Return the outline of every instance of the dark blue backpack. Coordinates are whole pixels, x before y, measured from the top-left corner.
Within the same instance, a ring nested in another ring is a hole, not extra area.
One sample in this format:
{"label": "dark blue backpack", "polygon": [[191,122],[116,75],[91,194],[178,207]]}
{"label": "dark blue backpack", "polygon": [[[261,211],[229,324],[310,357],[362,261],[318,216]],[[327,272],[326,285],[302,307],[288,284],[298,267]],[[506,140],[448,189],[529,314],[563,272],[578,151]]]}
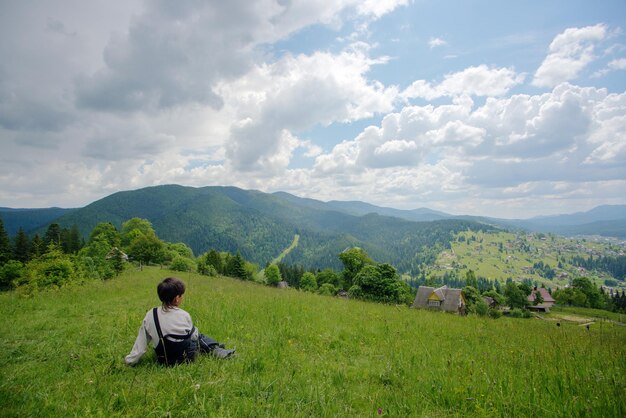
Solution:
{"label": "dark blue backpack", "polygon": [[[196,328],[192,326],[191,330],[188,334],[184,335],[168,334],[163,336],[158,317],[157,308],[153,308],[153,312],[154,320],[159,338],[159,343],[155,350],[159,364],[170,366],[176,365],[185,362],[190,362],[195,359],[196,351],[196,344],[190,339]],[[179,341],[173,341],[172,339],[181,340]]]}

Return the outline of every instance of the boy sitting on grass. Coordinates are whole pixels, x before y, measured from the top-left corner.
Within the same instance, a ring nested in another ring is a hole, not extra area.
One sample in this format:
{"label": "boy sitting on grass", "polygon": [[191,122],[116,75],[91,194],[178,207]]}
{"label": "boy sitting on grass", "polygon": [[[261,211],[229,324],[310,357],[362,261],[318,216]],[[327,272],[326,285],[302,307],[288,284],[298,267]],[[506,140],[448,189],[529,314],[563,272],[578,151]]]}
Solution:
{"label": "boy sitting on grass", "polygon": [[165,278],[157,287],[157,292],[162,305],[147,312],[144,318],[131,352],[125,358],[126,365],[136,365],[147,349],[150,341],[157,355],[157,359],[160,364],[171,365],[193,361],[198,353],[209,353],[219,358],[229,358],[235,351],[234,349],[228,350],[221,344],[199,332],[193,325],[191,317],[187,312],[179,308],[185,291],[185,284],[177,278]]}

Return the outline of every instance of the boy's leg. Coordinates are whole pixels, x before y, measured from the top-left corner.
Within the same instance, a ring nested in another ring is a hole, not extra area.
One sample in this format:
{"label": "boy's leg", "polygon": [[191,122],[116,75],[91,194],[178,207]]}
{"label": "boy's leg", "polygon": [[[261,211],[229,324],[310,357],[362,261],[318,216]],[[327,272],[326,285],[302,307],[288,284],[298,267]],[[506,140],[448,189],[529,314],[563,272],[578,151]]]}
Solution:
{"label": "boy's leg", "polygon": [[198,338],[199,348],[201,353],[208,353],[212,351],[217,347],[219,346],[219,343],[211,338],[206,336],[202,334],[199,334]]}
{"label": "boy's leg", "polygon": [[199,334],[198,341],[201,354],[202,353],[209,353],[219,358],[227,358],[231,356],[235,351],[234,349],[225,349],[223,344],[220,344],[216,341],[211,338],[206,336],[202,334]]}

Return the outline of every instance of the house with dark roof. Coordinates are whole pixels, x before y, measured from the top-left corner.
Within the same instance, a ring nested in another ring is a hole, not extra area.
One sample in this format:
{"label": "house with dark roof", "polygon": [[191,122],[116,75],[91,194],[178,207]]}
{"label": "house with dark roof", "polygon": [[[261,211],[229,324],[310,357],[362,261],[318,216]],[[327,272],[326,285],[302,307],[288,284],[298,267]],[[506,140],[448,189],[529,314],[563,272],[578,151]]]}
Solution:
{"label": "house with dark roof", "polygon": [[414,301],[411,307],[418,308],[425,308],[461,314],[465,314],[465,301],[461,289],[457,289],[449,288],[445,285],[438,288],[423,286],[419,287]]}
{"label": "house with dark roof", "polygon": [[[545,312],[549,312],[550,308],[555,304],[555,300],[546,288],[537,288],[535,287],[527,298],[529,303],[527,307],[530,310],[540,311]],[[535,303],[538,293],[544,301],[536,305]]]}

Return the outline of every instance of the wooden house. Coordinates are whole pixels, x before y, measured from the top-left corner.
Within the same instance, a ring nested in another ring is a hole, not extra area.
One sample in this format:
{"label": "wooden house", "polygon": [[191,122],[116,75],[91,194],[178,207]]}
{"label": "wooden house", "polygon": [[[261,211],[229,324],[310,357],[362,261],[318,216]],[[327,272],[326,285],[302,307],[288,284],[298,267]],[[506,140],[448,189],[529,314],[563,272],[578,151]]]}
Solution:
{"label": "wooden house", "polygon": [[438,288],[423,286],[419,287],[414,301],[411,307],[432,309],[455,313],[464,314],[466,305],[462,293],[461,289],[457,289],[449,288],[445,285]]}
{"label": "wooden house", "polygon": [[[531,293],[527,298],[529,303],[527,307],[528,309],[532,310],[545,312],[549,312],[550,308],[555,304],[555,300],[549,292],[544,288],[534,288]],[[535,301],[537,292],[541,295],[543,302],[535,305]]]}

